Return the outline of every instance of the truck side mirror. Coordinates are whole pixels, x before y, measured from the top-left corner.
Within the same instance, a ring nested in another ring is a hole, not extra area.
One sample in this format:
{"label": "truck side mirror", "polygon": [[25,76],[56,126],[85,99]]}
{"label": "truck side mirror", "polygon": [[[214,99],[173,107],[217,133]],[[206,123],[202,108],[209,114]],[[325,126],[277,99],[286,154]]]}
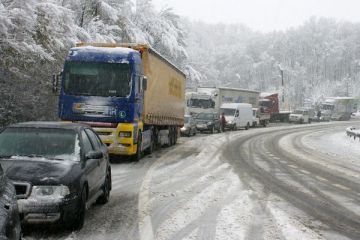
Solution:
{"label": "truck side mirror", "polygon": [[147,89],[147,80],[148,80],[146,76],[144,76],[142,80],[142,82],[143,90],[146,91]]}
{"label": "truck side mirror", "polygon": [[55,95],[59,95],[59,89],[60,91],[59,84],[59,79],[61,78],[62,72],[61,72],[57,75],[58,74],[53,74],[52,77],[52,91]]}
{"label": "truck side mirror", "polygon": [[56,74],[53,74],[52,77],[52,92],[55,93],[57,92],[58,80],[58,78]]}

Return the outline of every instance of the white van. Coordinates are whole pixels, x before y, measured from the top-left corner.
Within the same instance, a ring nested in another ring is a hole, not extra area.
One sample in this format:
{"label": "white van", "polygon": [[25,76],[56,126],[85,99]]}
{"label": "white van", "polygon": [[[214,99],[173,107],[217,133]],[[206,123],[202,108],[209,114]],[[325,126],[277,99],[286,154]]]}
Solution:
{"label": "white van", "polygon": [[247,103],[225,103],[221,105],[220,110],[220,114],[224,113],[226,121],[226,125],[225,128],[228,129],[236,130],[239,128],[245,128],[247,131],[251,125],[253,121],[252,109],[252,105]]}

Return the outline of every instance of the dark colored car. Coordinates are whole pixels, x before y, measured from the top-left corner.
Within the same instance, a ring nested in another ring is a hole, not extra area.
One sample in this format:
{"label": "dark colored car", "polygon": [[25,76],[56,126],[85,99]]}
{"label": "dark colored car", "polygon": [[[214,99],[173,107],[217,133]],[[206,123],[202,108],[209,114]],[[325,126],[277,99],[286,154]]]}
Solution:
{"label": "dark colored car", "polygon": [[84,223],[86,209],[96,201],[103,204],[109,201],[111,186],[111,169],[107,149],[98,136],[91,128],[85,125],[60,122],[28,122],[9,126],[0,133],[0,161],[6,174],[14,183],[16,191],[21,221],[26,224],[51,223],[62,223],[73,229],[80,229]]}
{"label": "dark colored car", "polygon": [[211,131],[209,132],[213,133],[216,131],[221,132],[221,127],[219,115],[215,113],[200,113],[195,116],[196,123],[196,127],[198,131],[202,132],[207,131]]}
{"label": "dark colored car", "polygon": [[180,130],[182,136],[186,136],[190,137],[192,135],[196,135],[197,132],[195,119],[191,116],[189,115],[185,115],[184,118],[184,125]]}
{"label": "dark colored car", "polygon": [[15,189],[13,185],[5,175],[0,164],[0,239],[7,239],[16,240],[21,238],[21,227],[18,208]]}

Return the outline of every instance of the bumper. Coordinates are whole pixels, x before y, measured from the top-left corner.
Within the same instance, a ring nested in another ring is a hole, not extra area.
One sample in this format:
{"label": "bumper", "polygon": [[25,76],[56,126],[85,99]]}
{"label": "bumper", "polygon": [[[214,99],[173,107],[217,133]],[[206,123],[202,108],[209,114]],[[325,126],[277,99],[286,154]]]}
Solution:
{"label": "bumper", "polygon": [[200,131],[202,131],[211,130],[212,126],[213,125],[202,124],[198,124],[197,126],[196,124],[196,129]]}
{"label": "bumper", "polygon": [[18,205],[20,214],[22,222],[26,224],[36,224],[47,223],[64,222],[68,222],[72,220],[75,212],[76,212],[78,204],[78,197],[73,197],[68,199],[46,199],[41,200],[37,199],[18,199]]}
{"label": "bumper", "polygon": [[230,123],[232,124],[228,123],[226,124],[225,124],[224,128],[227,129],[234,129],[236,125],[236,123]]}
{"label": "bumper", "polygon": [[128,155],[128,156],[136,154],[137,148],[137,144],[110,144],[112,145],[108,146],[108,150],[109,154],[118,155]]}
{"label": "bumper", "polygon": [[182,135],[186,135],[190,134],[190,129],[188,128],[182,128],[181,127],[180,132]]}
{"label": "bumper", "polygon": [[300,123],[302,119],[296,118],[291,118],[290,117],[289,122]]}

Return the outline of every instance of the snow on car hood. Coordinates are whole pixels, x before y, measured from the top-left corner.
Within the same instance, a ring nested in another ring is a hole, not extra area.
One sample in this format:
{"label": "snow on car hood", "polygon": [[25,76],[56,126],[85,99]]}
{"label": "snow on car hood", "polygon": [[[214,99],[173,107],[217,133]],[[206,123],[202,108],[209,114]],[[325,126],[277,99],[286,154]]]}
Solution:
{"label": "snow on car hood", "polygon": [[76,163],[76,162],[50,160],[46,161],[42,160],[38,161],[34,159],[29,160],[25,158],[24,160],[16,159],[0,160],[1,164],[8,178],[15,181],[23,181],[30,182],[33,184],[65,184],[71,181],[71,174],[73,167]]}
{"label": "snow on car hood", "polygon": [[234,116],[225,116],[225,118],[227,122],[231,122],[234,121]]}

